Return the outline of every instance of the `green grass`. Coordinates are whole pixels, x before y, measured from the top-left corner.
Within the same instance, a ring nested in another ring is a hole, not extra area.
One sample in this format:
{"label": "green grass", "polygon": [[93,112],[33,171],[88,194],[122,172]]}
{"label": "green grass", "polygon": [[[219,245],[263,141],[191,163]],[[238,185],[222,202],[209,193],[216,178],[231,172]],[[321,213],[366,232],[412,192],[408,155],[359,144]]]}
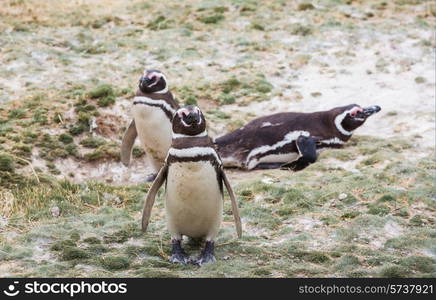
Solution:
{"label": "green grass", "polygon": [[[422,1],[396,1],[386,4],[370,1],[348,3],[339,1],[293,3],[284,1],[177,2],[109,1],[104,5],[85,2],[79,5],[64,1],[55,1],[49,5],[28,1],[7,0],[0,10],[0,38],[8,42],[0,49],[2,81],[0,91],[0,274],[14,277],[140,277],[435,277],[435,164],[433,152],[419,148],[423,135],[411,134],[400,125],[396,137],[384,138],[355,134],[343,149],[330,149],[320,154],[318,162],[298,173],[278,170],[247,172],[229,171],[238,199],[243,222],[243,238],[236,239],[228,198],[224,203],[224,221],[216,242],[216,263],[202,267],[174,265],[168,262],[170,239],[166,226],[162,192],[157,199],[147,234],[140,229],[141,209],[149,184],[119,184],[117,180],[96,182],[75,177],[76,170],[65,172],[65,166],[82,166],[85,172],[119,165],[119,147],[138,79],[144,67],[164,70],[177,100],[184,105],[199,105],[205,113],[212,135],[238,128],[254,117],[307,101],[328,101],[332,91],[311,80],[311,72],[338,82],[338,95],[357,95],[333,75],[344,76],[356,70],[348,68],[362,62],[356,48],[375,55],[371,64],[356,75],[366,74],[369,80],[376,75],[397,76],[402,68],[420,66],[424,63],[411,54],[410,61],[392,51],[379,50],[393,42],[401,50],[411,41],[423,58],[431,54],[435,44],[425,38],[432,22],[432,8]],[[425,92],[432,84],[427,74],[413,74],[407,79]],[[380,112],[396,125],[404,113],[400,110]],[[188,243],[184,247],[191,256],[199,255],[202,244]],[[144,151],[136,146],[132,153],[138,164],[142,163]],[[434,118],[430,112],[416,119]],[[275,107],[277,98],[285,105]],[[354,14],[349,16],[345,8],[350,8]],[[59,209],[59,216],[52,213],[54,208]]]}

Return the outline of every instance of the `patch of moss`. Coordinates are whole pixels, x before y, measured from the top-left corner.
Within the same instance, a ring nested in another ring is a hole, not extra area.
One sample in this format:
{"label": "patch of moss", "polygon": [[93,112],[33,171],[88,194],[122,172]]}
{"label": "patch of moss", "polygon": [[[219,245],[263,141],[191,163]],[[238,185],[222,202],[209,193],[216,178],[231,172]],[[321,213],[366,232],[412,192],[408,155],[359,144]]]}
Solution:
{"label": "patch of moss", "polygon": [[126,230],[120,230],[112,234],[109,234],[104,236],[103,239],[105,243],[123,243],[127,241],[130,236],[130,233]]}
{"label": "patch of moss", "polygon": [[426,82],[426,79],[424,77],[420,76],[419,76],[415,78],[415,82],[418,84],[421,84]]}
{"label": "patch of moss", "polygon": [[377,200],[377,202],[395,202],[396,200],[397,199],[393,196],[389,194],[386,194],[384,195]]}
{"label": "patch of moss", "polygon": [[76,242],[80,240],[80,236],[79,232],[75,231],[74,231],[70,234],[70,238],[72,241],[76,241]]}
{"label": "patch of moss", "polygon": [[65,144],[68,144],[73,142],[73,137],[71,135],[64,133],[62,134],[60,134],[58,138],[59,140],[60,141]]}
{"label": "patch of moss", "polygon": [[311,10],[315,8],[312,3],[307,2],[303,2],[298,4],[297,9],[298,11],[302,11]]}
{"label": "patch of moss", "polygon": [[234,76],[231,77],[231,78],[221,83],[220,85],[223,92],[224,93],[229,93],[237,89],[241,86],[241,82]]}
{"label": "patch of moss", "polygon": [[260,92],[261,93],[267,93],[271,92],[272,88],[273,88],[272,84],[267,81],[264,79],[260,79],[256,81],[254,83],[256,91]]}
{"label": "patch of moss", "polygon": [[89,97],[92,99],[98,99],[97,104],[101,107],[106,107],[114,104],[115,102],[115,94],[114,90],[111,85],[107,84],[101,84],[88,92]]}
{"label": "patch of moss", "polygon": [[423,225],[424,225],[423,217],[420,215],[414,215],[409,221],[409,225],[419,227]]}
{"label": "patch of moss", "polygon": [[354,211],[350,211],[346,212],[343,214],[341,216],[342,219],[352,219],[360,215],[360,212],[355,210]]}
{"label": "patch of moss", "polygon": [[38,108],[34,110],[33,118],[33,122],[36,123],[38,123],[40,125],[48,125],[48,119],[47,114],[48,116],[48,110],[45,108]]}
{"label": "patch of moss", "polygon": [[224,15],[219,13],[217,14],[216,14],[208,16],[201,16],[197,18],[200,21],[205,24],[215,24],[225,19]]}
{"label": "patch of moss", "polygon": [[65,145],[65,149],[68,154],[69,155],[70,155],[76,158],[80,158],[80,153],[79,155],[78,149],[76,145],[72,143]]}
{"label": "patch of moss", "polygon": [[86,259],[90,257],[90,255],[88,252],[77,247],[67,246],[62,250],[61,259],[66,261],[78,259]]}
{"label": "patch of moss", "polygon": [[27,130],[22,133],[23,139],[22,138],[23,143],[27,144],[31,144],[35,142],[38,138],[38,134],[35,133]]}
{"label": "patch of moss", "polygon": [[314,251],[310,252],[302,251],[298,251],[292,253],[293,256],[302,260],[314,263],[321,264],[329,262],[331,260],[329,256],[326,254],[320,251]]}
{"label": "patch of moss", "polygon": [[0,187],[3,187],[9,189],[18,188],[22,188],[32,184],[35,185],[36,183],[33,179],[23,175],[7,171],[0,171]]}
{"label": "patch of moss", "polygon": [[80,123],[78,124],[73,126],[69,129],[69,133],[75,136],[80,134],[90,129],[88,124],[84,124]]}
{"label": "patch of moss", "polygon": [[65,248],[70,247],[76,247],[76,242],[72,240],[61,240],[63,241],[58,241],[52,244],[50,248],[50,250],[55,251],[64,251]]}
{"label": "patch of moss", "polygon": [[87,247],[87,251],[91,253],[99,255],[105,253],[109,252],[110,250],[111,249],[103,245],[99,244],[92,244]]}
{"label": "patch of moss", "polygon": [[235,103],[236,99],[233,95],[228,94],[224,93],[222,93],[219,98],[221,104],[231,104]]}
{"label": "patch of moss", "polygon": [[258,23],[252,23],[251,26],[251,28],[256,29],[254,30],[265,31],[265,27],[262,25]]}
{"label": "patch of moss", "polygon": [[130,262],[127,258],[120,256],[107,256],[109,257],[104,257],[100,259],[100,262],[103,267],[108,270],[121,270],[126,269],[130,266]]}
{"label": "patch of moss", "polygon": [[0,171],[9,172],[14,172],[15,168],[15,162],[12,156],[11,156],[7,154],[0,154]]}
{"label": "patch of moss", "polygon": [[138,158],[143,156],[144,154],[145,156],[145,152],[142,147],[134,146],[132,151],[132,155],[134,158]]}
{"label": "patch of moss", "polygon": [[82,241],[85,243],[93,245],[94,244],[101,244],[101,240],[99,238],[95,237],[90,237],[86,238]]}
{"label": "patch of moss", "polygon": [[420,256],[410,256],[408,257],[400,260],[399,264],[404,267],[408,270],[411,270],[419,272],[426,273],[436,272],[436,260],[432,258],[428,257]]}
{"label": "patch of moss", "polygon": [[213,110],[206,112],[209,114],[211,114],[220,119],[230,119],[231,116],[228,114],[219,110]]}
{"label": "patch of moss", "polygon": [[397,266],[396,265],[392,266],[388,266],[381,269],[380,273],[380,277],[393,278],[401,278],[408,277],[409,273],[410,274],[408,270],[405,268],[401,266]]}
{"label": "patch of moss", "polygon": [[290,27],[290,33],[293,35],[307,36],[312,34],[313,32],[313,31],[312,27],[303,25],[299,23],[295,24],[292,24]]}
{"label": "patch of moss", "polygon": [[356,256],[348,254],[341,257],[336,265],[336,269],[340,271],[344,271],[353,269],[360,265],[359,259]]}
{"label": "patch of moss", "polygon": [[169,24],[171,23],[171,20],[168,20],[165,16],[161,15],[148,23],[147,26],[150,30],[155,30],[155,31],[169,28]]}
{"label": "patch of moss", "polygon": [[25,117],[26,115],[26,114],[25,110],[21,109],[13,109],[9,111],[8,116],[9,119],[21,119]]}
{"label": "patch of moss", "polygon": [[367,206],[369,208],[367,212],[369,214],[383,216],[390,213],[390,208],[387,206],[383,204],[371,204]]}
{"label": "patch of moss", "polygon": [[255,276],[266,277],[270,275],[271,275],[271,270],[269,268],[265,267],[259,267],[261,268],[256,268],[253,272],[253,273]]}
{"label": "patch of moss", "polygon": [[[21,144],[18,144],[13,146],[13,154],[18,157],[25,158],[23,159],[28,159],[31,157],[32,151],[32,147],[30,146],[25,145]],[[28,163],[21,160],[19,160],[16,162],[23,165]]]}
{"label": "patch of moss", "polygon": [[99,147],[94,151],[90,153],[87,153],[83,156],[85,160],[89,162],[93,162],[103,160],[118,160],[120,159],[120,155],[119,148],[116,144],[112,143],[108,143],[110,144],[106,144]]}
{"label": "patch of moss", "polygon": [[81,145],[87,148],[97,148],[100,146],[104,145],[106,142],[104,139],[96,137],[89,137],[82,139],[80,142]]}

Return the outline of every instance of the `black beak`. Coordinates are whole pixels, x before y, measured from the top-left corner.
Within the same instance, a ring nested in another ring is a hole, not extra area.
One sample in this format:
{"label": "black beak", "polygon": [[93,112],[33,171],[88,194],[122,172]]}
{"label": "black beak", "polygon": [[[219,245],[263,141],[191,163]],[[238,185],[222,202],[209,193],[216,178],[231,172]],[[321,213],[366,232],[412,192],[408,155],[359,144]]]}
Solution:
{"label": "black beak", "polygon": [[379,112],[381,109],[381,107],[376,105],[368,107],[364,108],[363,107],[363,111],[358,113],[358,116],[356,117],[366,118],[374,114],[375,113]]}
{"label": "black beak", "polygon": [[190,125],[194,124],[199,123],[200,119],[200,117],[198,113],[194,112],[190,112],[187,116],[184,117],[184,120],[186,124]]}
{"label": "black beak", "polygon": [[142,75],[139,81],[139,84],[142,86],[146,86],[150,85],[153,81],[153,78],[150,78],[143,76]]}

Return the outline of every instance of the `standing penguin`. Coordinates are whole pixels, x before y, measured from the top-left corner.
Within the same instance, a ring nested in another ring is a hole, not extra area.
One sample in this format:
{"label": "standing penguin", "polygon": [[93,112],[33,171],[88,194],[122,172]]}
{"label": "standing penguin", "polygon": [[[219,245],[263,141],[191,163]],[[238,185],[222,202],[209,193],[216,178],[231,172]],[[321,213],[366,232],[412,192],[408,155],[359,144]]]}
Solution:
{"label": "standing penguin", "polygon": [[[185,264],[190,262],[200,265],[215,261],[214,252],[214,241],[221,225],[223,209],[223,182],[228,192],[231,200],[238,238],[242,232],[241,222],[235,197],[232,189],[223,170],[221,159],[215,150],[214,146],[207,133],[205,119],[199,108],[194,106],[188,106],[178,110],[174,116],[172,125],[173,135],[172,144],[163,167],[159,172],[147,195],[144,207],[142,221],[142,228],[146,232],[152,208],[157,192],[164,182],[166,187],[165,202],[167,226],[172,238],[172,249],[170,262]],[[206,244],[199,257],[191,261],[183,249],[181,243],[183,235],[193,238],[205,238]]]}
{"label": "standing penguin", "polygon": [[255,119],[244,126],[230,133],[214,140],[225,167],[238,167],[250,170],[256,168],[263,169],[276,168],[280,167],[297,171],[306,167],[317,160],[317,152],[326,147],[339,147],[351,138],[353,131],[362,125],[369,116],[381,110],[380,106],[374,106],[363,108],[355,104],[334,108],[330,110],[311,113],[297,113],[291,112],[279,113]]}
{"label": "standing penguin", "polygon": [[163,166],[167,152],[171,144],[171,136],[172,132],[171,125],[173,115],[179,107],[168,87],[168,83],[164,74],[157,70],[146,70],[139,81],[139,88],[133,101],[133,106],[132,110],[133,118],[123,137],[121,148],[121,160],[124,165],[128,167],[130,160],[133,147],[136,137],[139,136],[140,141],[145,151],[149,162],[154,172],[147,177],[147,181],[152,181],[155,177],[159,169]]}

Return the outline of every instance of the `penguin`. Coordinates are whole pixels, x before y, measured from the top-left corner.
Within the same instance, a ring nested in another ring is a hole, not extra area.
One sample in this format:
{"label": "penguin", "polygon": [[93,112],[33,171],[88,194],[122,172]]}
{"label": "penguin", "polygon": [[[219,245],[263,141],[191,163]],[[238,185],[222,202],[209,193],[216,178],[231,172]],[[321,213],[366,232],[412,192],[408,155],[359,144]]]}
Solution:
{"label": "penguin", "polygon": [[244,126],[214,140],[225,167],[238,167],[246,170],[279,168],[300,171],[316,161],[318,152],[325,148],[338,148],[350,139],[355,129],[363,125],[368,117],[382,110],[378,105],[363,108],[355,103],[347,106],[337,107],[330,110],[310,113],[282,112],[258,118],[253,120]]}
{"label": "penguin", "polygon": [[139,137],[142,146],[146,153],[148,161],[154,171],[147,177],[146,181],[153,181],[159,169],[163,166],[167,152],[171,145],[172,123],[172,118],[179,106],[169,89],[165,75],[161,72],[157,70],[146,70],[139,80],[139,87],[133,100],[132,112],[133,118],[124,134],[121,146],[121,160],[124,165],[128,166],[130,162],[133,147],[136,137]]}
{"label": "penguin", "polygon": [[[165,182],[165,204],[167,227],[171,235],[171,243],[172,247],[170,259],[171,263],[191,263],[199,265],[215,262],[214,251],[214,242],[219,230],[222,221],[223,205],[223,183],[229,193],[238,238],[242,233],[242,226],[237,204],[232,188],[225,174],[221,160],[206,130],[206,121],[200,109],[194,105],[178,109],[174,116],[172,124],[172,143],[164,164],[149,190],[144,205],[142,220],[142,229],[146,232],[149,221],[152,207],[159,189]],[[182,236],[187,236],[191,238],[205,238],[205,246],[197,259],[190,259],[182,247]]]}

